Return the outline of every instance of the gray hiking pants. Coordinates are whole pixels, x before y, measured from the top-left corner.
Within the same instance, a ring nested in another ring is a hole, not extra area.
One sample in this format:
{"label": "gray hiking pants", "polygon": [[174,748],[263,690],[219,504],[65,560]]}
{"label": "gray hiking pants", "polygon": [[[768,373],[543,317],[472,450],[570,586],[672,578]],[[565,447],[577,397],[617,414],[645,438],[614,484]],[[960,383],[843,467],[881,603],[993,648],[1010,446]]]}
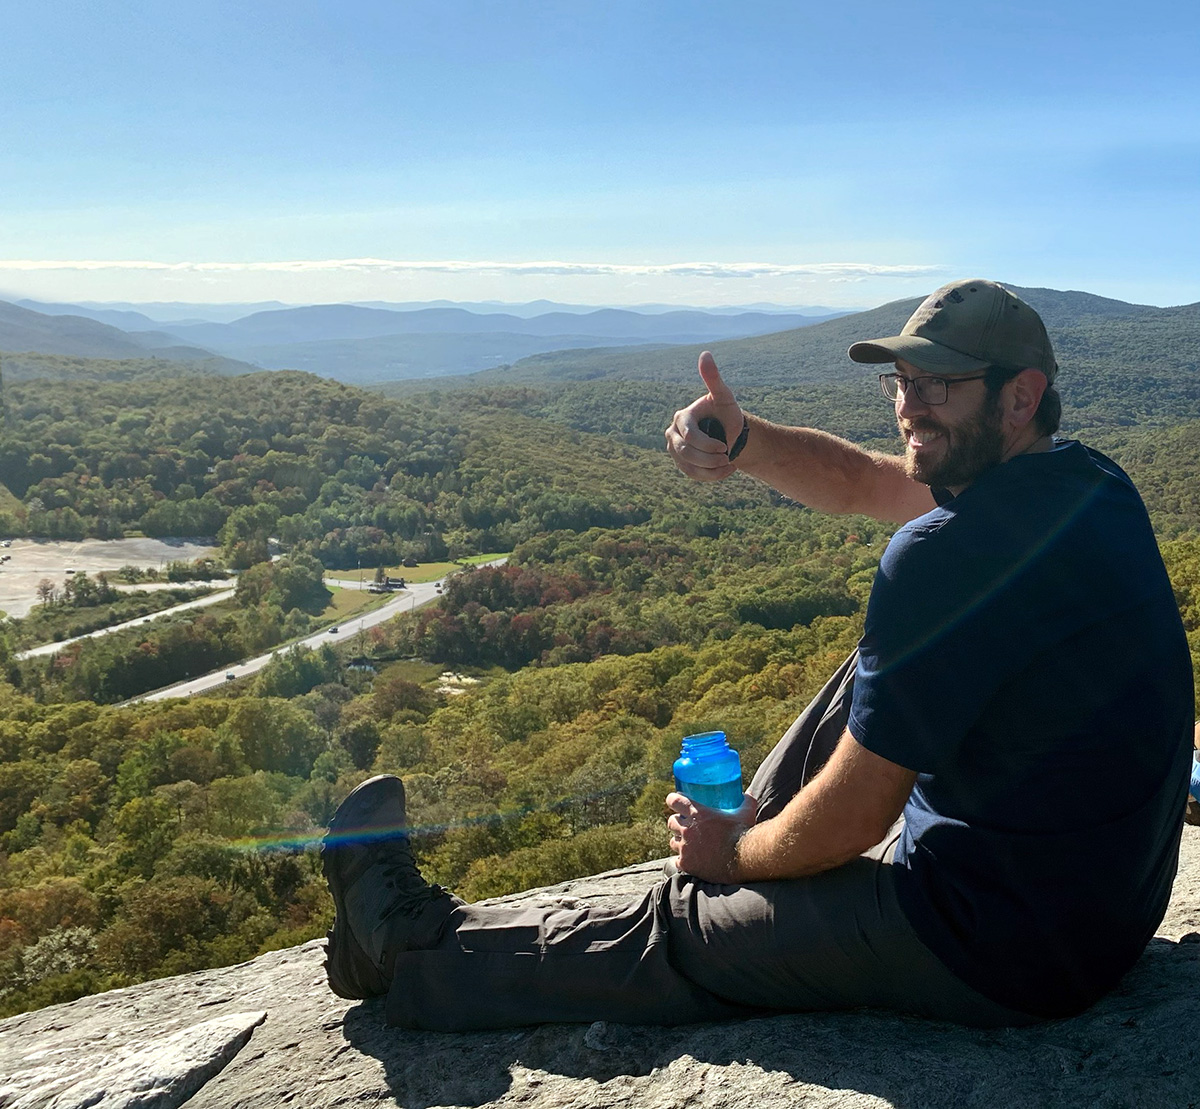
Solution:
{"label": "gray hiking pants", "polygon": [[[977,1026],[1029,1025],[1036,1018],[999,1006],[961,982],[917,939],[896,899],[891,860],[900,824],[876,848],[836,869],[806,878],[734,886],[707,883],[683,874],[664,879],[643,896],[618,907],[463,905],[450,910],[435,947],[399,954],[387,1003],[388,1022],[408,1028],[455,1031],[559,1022],[607,1021],[666,1025],[751,1016],[769,1012],[879,1007]],[[852,654],[790,728],[756,773],[749,790],[760,802],[759,819],[773,817],[830,756],[845,727],[856,661]]]}

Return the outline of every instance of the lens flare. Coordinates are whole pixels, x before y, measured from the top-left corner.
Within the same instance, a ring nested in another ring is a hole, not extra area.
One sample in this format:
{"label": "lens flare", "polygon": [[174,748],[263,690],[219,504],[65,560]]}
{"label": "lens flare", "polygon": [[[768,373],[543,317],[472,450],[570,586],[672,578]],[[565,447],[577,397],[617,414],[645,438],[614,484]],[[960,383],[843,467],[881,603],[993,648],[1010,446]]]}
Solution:
{"label": "lens flare", "polygon": [[544,807],[530,806],[504,812],[465,818],[441,824],[373,826],[369,829],[346,828],[336,832],[319,829],[302,832],[275,832],[230,839],[226,844],[227,850],[250,853],[269,852],[300,853],[324,843],[335,846],[361,845],[401,836],[419,839],[423,837],[442,834],[456,829],[486,825],[495,825],[524,818],[539,812],[556,813],[644,787],[649,780],[645,775],[598,791],[571,795]]}

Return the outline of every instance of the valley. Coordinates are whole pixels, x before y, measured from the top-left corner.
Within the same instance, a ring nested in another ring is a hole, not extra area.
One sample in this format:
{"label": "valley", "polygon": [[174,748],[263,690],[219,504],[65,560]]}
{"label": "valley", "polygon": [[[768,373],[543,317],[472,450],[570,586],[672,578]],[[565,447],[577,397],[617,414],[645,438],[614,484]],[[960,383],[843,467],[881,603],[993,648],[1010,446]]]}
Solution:
{"label": "valley", "polygon": [[[69,570],[188,567],[209,556],[237,574],[235,594],[218,604],[74,643],[52,656],[18,658],[19,623],[4,621],[0,692],[0,1012],[9,1013],[181,971],[228,964],[323,934],[333,911],[315,853],[325,822],[348,790],[374,772],[404,776],[422,867],[466,898],[488,897],[665,855],[662,802],[681,735],[720,726],[736,739],[747,775],[858,637],[866,597],[891,529],[865,518],[823,516],[781,499],[741,474],[711,487],[687,482],[662,452],[662,427],[700,391],[692,344],[674,348],[543,352],[504,371],[364,389],[295,369],[269,371],[37,351],[3,357],[0,534],[13,542],[0,584],[15,583],[8,616],[18,617],[17,576],[37,572],[61,588]],[[1144,492],[1184,618],[1195,665],[1200,659],[1200,384],[1195,373],[1196,310],[1144,308],[1074,293],[1034,290],[1060,351],[1067,434],[1080,434],[1124,464]],[[713,344],[723,372],[749,410],[894,450],[894,419],[871,374],[843,360],[849,337],[890,328],[912,308],[904,301],[861,314]],[[334,583],[369,584],[376,575],[411,574],[410,587],[370,615],[337,616]],[[195,696],[140,700],[148,691],[213,674]],[[59,612],[63,623],[89,616],[74,590]],[[505,566],[472,565],[511,550]],[[173,537],[213,535],[213,546]]]}

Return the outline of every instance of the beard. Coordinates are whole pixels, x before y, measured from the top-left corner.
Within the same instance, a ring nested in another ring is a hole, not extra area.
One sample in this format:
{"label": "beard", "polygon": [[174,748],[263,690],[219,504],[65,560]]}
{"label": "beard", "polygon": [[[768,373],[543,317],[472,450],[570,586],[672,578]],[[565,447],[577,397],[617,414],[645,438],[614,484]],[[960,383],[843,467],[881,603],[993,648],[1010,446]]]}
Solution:
{"label": "beard", "polygon": [[907,430],[935,432],[941,435],[946,445],[940,458],[923,457],[910,446],[906,446],[905,469],[910,478],[932,487],[956,487],[969,485],[985,472],[1004,461],[1005,448],[1000,410],[1000,397],[998,393],[989,395],[977,413],[956,426],[947,426],[931,418],[917,419],[900,426],[902,434]]}

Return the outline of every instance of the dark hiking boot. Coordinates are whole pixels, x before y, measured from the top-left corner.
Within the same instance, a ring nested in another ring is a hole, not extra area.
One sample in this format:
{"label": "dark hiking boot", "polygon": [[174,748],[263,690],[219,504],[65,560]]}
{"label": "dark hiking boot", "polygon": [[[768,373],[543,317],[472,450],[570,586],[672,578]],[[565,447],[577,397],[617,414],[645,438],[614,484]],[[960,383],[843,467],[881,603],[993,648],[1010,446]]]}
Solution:
{"label": "dark hiking boot", "polygon": [[432,943],[457,902],[442,888],[425,882],[416,866],[406,831],[405,792],[400,778],[385,775],[372,778],[355,788],[336,811],[321,847],[322,869],[335,903],[335,922],[327,937],[326,971],[332,992],[348,999],[360,999],[388,992],[395,953]]}

